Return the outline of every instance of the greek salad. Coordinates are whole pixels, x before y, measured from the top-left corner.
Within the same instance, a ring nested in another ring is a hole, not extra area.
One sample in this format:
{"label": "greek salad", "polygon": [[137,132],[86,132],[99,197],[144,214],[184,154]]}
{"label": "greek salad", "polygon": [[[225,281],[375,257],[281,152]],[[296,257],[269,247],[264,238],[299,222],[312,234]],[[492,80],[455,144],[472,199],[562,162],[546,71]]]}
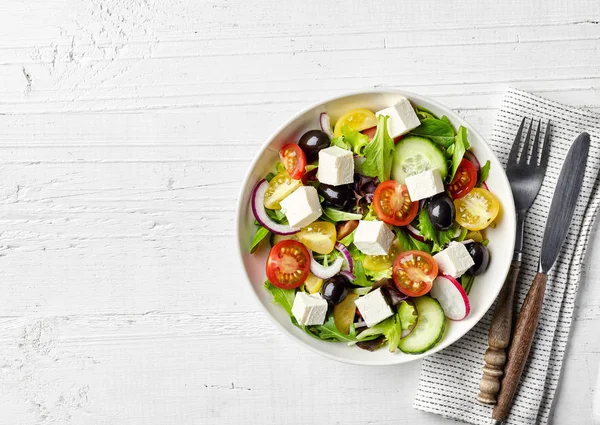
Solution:
{"label": "greek salad", "polygon": [[316,127],[282,147],[272,171],[254,186],[251,203],[257,229],[251,244],[251,253],[263,245],[271,245],[266,267],[265,287],[290,316],[292,322],[313,337],[328,341],[342,342],[372,351],[387,345],[389,352],[422,353],[434,347],[443,337],[448,321],[465,319],[470,313],[469,293],[476,277],[487,269],[490,259],[485,229],[495,224],[500,208],[499,202],[486,184],[491,162],[482,165],[471,151],[465,127],[455,128],[446,116],[440,117],[402,97],[396,104],[382,110],[354,109],[339,117],[333,126],[327,113],[322,113]]}

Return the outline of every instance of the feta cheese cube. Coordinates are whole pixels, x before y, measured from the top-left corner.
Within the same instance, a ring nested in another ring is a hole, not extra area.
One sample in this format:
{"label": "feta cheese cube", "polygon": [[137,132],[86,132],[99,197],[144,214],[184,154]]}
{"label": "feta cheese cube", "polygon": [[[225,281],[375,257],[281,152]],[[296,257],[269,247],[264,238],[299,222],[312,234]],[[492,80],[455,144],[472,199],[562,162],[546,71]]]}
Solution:
{"label": "feta cheese cube", "polygon": [[406,177],[405,182],[407,186],[410,198],[413,202],[433,196],[444,191],[444,184],[439,169],[429,169],[418,174]]}
{"label": "feta cheese cube", "polygon": [[280,203],[282,212],[285,214],[290,226],[295,227],[304,227],[313,222],[321,216],[322,212],[317,191],[313,186],[301,186],[285,198]]}
{"label": "feta cheese cube", "polygon": [[447,248],[433,256],[437,264],[440,271],[455,278],[462,276],[470,267],[474,265],[474,262],[467,249],[464,244],[452,241]]}
{"label": "feta cheese cube", "polygon": [[333,146],[319,151],[319,161],[317,175],[319,182],[335,186],[346,184],[353,183],[354,179],[354,157],[351,151],[340,148],[336,146]]}
{"label": "feta cheese cube", "polygon": [[385,319],[392,316],[393,312],[386,300],[380,288],[378,289],[358,298],[355,303],[361,315],[365,321],[368,327],[371,327]]}
{"label": "feta cheese cube", "polygon": [[392,139],[407,133],[420,125],[420,121],[415,111],[410,102],[407,98],[403,97],[399,102],[392,106],[376,112],[376,116],[383,115],[390,116],[387,122],[388,132]]}
{"label": "feta cheese cube", "polygon": [[292,308],[292,313],[293,315],[301,326],[317,325],[321,325],[324,323],[328,307],[328,302],[318,294],[312,294],[310,295],[304,292],[300,291],[296,293],[296,294]]}
{"label": "feta cheese cube", "polygon": [[394,234],[387,224],[378,220],[369,221],[361,220],[356,230],[354,237],[354,244],[361,252],[367,255],[387,255],[391,246],[392,242],[394,238]]}

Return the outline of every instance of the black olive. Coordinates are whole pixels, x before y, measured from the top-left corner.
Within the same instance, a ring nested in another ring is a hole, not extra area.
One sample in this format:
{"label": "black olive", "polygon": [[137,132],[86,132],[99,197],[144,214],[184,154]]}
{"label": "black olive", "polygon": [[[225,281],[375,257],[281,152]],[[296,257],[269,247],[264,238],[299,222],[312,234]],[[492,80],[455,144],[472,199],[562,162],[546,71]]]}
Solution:
{"label": "black olive", "polygon": [[466,274],[473,276],[481,275],[488,267],[490,258],[489,251],[486,246],[481,243],[477,242],[470,242],[465,245],[469,253],[475,264],[467,270]]}
{"label": "black olive", "polygon": [[320,130],[311,130],[302,135],[298,143],[299,146],[305,154],[308,162],[312,162],[318,159],[318,155],[321,150],[326,148],[330,146],[330,140],[327,134]]}
{"label": "black olive", "polygon": [[338,274],[327,280],[325,282],[323,285],[322,292],[323,298],[328,302],[331,307],[338,304],[345,299],[348,293],[348,288],[349,282],[347,278],[342,275]]}
{"label": "black olive", "polygon": [[433,226],[438,230],[445,230],[449,228],[453,225],[455,218],[455,208],[452,200],[445,191],[436,195],[429,200],[427,207],[428,215]]}
{"label": "black olive", "polygon": [[324,199],[325,204],[334,208],[344,209],[350,206],[355,199],[354,193],[352,189],[352,184],[349,184],[334,186],[321,183],[318,188],[318,192]]}

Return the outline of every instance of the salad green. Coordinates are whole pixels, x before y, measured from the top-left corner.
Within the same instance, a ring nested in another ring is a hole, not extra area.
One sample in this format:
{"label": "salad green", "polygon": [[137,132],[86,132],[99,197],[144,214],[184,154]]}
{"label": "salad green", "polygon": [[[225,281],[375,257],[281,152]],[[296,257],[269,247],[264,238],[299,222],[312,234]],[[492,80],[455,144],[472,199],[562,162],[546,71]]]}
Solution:
{"label": "salad green", "polygon": [[313,129],[303,134],[298,143],[288,143],[280,149],[280,159],[266,176],[255,185],[251,205],[258,226],[250,244],[250,252],[263,253],[268,249],[265,288],[290,317],[293,324],[316,339],[343,343],[371,351],[387,345],[390,352],[421,353],[435,346],[443,337],[448,319],[460,320],[469,315],[468,295],[477,277],[485,272],[490,260],[485,231],[498,215],[499,202],[485,185],[490,172],[490,160],[481,167],[470,146],[467,129],[460,125],[457,130],[446,116],[439,118],[432,112],[402,98],[397,104],[378,113],[362,108],[347,112],[339,118],[332,129],[330,117],[323,112],[320,119],[321,130]]}

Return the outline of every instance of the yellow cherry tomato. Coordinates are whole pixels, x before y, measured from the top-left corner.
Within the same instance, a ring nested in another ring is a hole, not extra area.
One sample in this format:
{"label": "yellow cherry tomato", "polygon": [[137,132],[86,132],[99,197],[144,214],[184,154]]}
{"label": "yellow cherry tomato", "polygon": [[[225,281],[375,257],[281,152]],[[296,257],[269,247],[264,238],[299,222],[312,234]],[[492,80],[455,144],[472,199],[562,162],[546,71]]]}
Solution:
{"label": "yellow cherry tomato", "polygon": [[471,231],[479,231],[489,226],[495,219],[499,213],[500,205],[496,197],[490,192],[482,188],[474,188],[465,196],[459,199],[454,200],[456,212],[456,221],[462,226]]}
{"label": "yellow cherry tomato", "polygon": [[309,249],[320,254],[328,254],[333,251],[336,241],[337,232],[334,224],[322,221],[317,221],[303,228],[296,234],[297,240],[301,242]]}
{"label": "yellow cherry tomato", "polygon": [[350,327],[354,321],[356,309],[355,301],[360,296],[354,293],[349,293],[344,300],[335,306],[333,311],[334,315],[334,322],[339,331],[345,334],[349,334]]}
{"label": "yellow cherry tomato", "polygon": [[363,264],[364,267],[372,271],[383,271],[387,269],[391,268],[396,258],[402,251],[400,241],[396,238],[393,242],[387,255],[367,255],[364,257]]}
{"label": "yellow cherry tomato", "polygon": [[319,292],[323,284],[323,279],[321,279],[317,277],[313,274],[309,272],[309,274],[305,282],[304,283],[304,288],[309,294],[313,294]]}
{"label": "yellow cherry tomato", "polygon": [[266,191],[264,197],[264,207],[275,210],[281,209],[280,202],[293,192],[295,190],[302,185],[301,180],[292,179],[286,171],[282,171],[272,178]]}
{"label": "yellow cherry tomato", "polygon": [[375,115],[372,111],[362,108],[358,108],[350,111],[339,118],[334,127],[334,137],[338,137],[342,135],[342,127],[345,125],[359,132],[375,126],[377,125],[377,120]]}

